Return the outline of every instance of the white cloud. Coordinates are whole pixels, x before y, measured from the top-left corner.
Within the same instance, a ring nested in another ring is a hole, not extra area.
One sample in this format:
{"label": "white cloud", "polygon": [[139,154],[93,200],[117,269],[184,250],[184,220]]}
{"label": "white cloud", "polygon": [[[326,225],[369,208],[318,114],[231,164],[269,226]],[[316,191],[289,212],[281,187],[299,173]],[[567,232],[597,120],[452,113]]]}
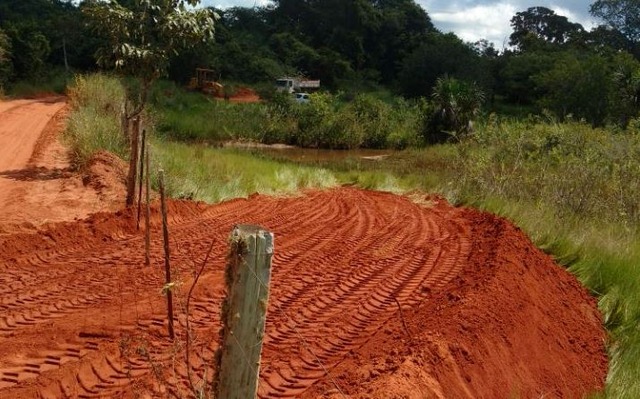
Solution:
{"label": "white cloud", "polygon": [[548,7],[553,10],[556,14],[564,16],[571,22],[576,22],[581,24],[586,30],[590,30],[598,25],[595,20],[589,16],[582,16],[566,8],[560,6],[552,5]]}
{"label": "white cloud", "polygon": [[535,2],[524,0],[416,0],[420,5],[426,9],[436,27],[444,32],[454,32],[465,41],[474,42],[480,39],[486,39],[494,43],[496,48],[500,49],[508,44],[508,39],[512,31],[510,20],[516,13],[535,6],[541,6],[550,8],[560,15],[566,16],[570,21],[582,24],[587,31],[596,25],[588,13],[589,5],[589,0],[576,0],[564,1],[559,5],[547,0],[539,0]]}
{"label": "white cloud", "polygon": [[504,42],[506,46],[511,31],[510,20],[514,14],[518,11],[514,5],[507,3],[499,3],[490,5],[478,5],[462,9],[456,8],[439,12],[437,11],[429,13],[435,25],[445,32],[453,31],[464,40],[473,42],[483,38],[493,42],[497,48],[502,48]]}

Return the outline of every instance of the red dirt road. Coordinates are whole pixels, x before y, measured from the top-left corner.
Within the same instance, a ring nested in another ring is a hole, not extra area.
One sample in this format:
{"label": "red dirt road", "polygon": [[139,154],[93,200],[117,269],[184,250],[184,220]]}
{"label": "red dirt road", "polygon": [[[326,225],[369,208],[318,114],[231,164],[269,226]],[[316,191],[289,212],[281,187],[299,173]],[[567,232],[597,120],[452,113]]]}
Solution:
{"label": "red dirt road", "polygon": [[[76,174],[33,181],[10,178],[0,190],[15,190],[20,184],[54,182],[54,193],[69,181],[81,182],[70,192],[80,194],[74,215],[73,200],[55,202],[61,192],[33,204],[24,199],[22,208],[4,203],[0,214],[0,290],[0,399],[53,398],[189,398],[212,377],[212,358],[217,346],[220,306],[223,295],[223,271],[228,235],[235,223],[257,223],[273,231],[277,236],[259,394],[261,398],[531,398],[546,397],[579,398],[603,386],[606,374],[605,335],[594,301],[575,279],[532,245],[522,232],[503,219],[477,211],[453,207],[436,198],[422,198],[417,202],[397,195],[344,188],[284,198],[255,196],[211,206],[192,202],[171,202],[169,206],[173,272],[177,285],[176,342],[167,339],[162,282],[162,245],[157,208],[152,214],[152,267],[144,267],[144,240],[127,211],[97,214],[85,220],[42,225],[41,217],[49,212],[69,221],[101,202],[99,189],[119,167],[105,154],[95,164],[102,165],[85,186]],[[194,293],[190,313],[192,387],[189,381],[185,359],[186,325],[186,293],[212,239],[215,243],[212,259]],[[37,170],[51,174],[50,147],[36,145],[26,164],[8,164],[11,170],[30,169],[40,161],[46,165]],[[34,142],[55,143],[57,129],[45,130]],[[36,232],[14,227],[25,214],[30,215]]]}
{"label": "red dirt road", "polygon": [[8,102],[0,102],[0,146],[2,153],[0,159],[0,172],[18,169],[26,167],[34,151],[42,132],[53,116],[63,108],[65,102],[55,99],[31,100],[20,100]]}
{"label": "red dirt road", "polygon": [[94,165],[85,177],[73,172],[70,164],[68,150],[61,144],[60,135],[66,116],[65,99],[58,96],[33,100],[0,101],[0,235],[17,231],[32,230],[45,223],[71,220],[84,217],[99,210],[110,209],[115,210],[119,202],[117,184],[103,184],[99,187],[87,187],[85,183],[95,183],[103,179],[112,180],[113,176],[106,176],[95,169],[113,168],[113,163],[97,159],[99,165]]}

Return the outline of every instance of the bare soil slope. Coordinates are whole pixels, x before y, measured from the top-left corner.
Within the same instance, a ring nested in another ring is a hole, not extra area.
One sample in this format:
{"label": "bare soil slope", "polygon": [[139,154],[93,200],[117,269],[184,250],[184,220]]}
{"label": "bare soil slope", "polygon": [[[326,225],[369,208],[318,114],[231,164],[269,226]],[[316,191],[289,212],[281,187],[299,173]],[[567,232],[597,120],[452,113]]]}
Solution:
{"label": "bare soil slope", "polygon": [[[183,304],[194,270],[211,240],[215,240],[213,259],[197,289],[191,313],[192,337],[192,366],[196,383],[213,375],[210,367],[217,340],[227,234],[236,222],[259,223],[276,233],[276,251],[260,392],[260,398],[308,397],[395,398],[450,397],[580,397],[603,386],[607,365],[604,349],[604,334],[594,302],[574,278],[554,264],[509,223],[492,215],[439,203],[427,208],[395,195],[343,188],[326,192],[310,192],[299,198],[254,197],[213,206],[176,201],[170,205],[174,268],[179,282],[178,303]],[[177,315],[179,339],[173,343],[167,339],[163,304],[159,218],[153,211],[153,267],[143,267],[143,236],[136,231],[127,213],[99,214],[83,222],[60,224],[38,234],[18,234],[0,238],[0,288],[2,315],[0,319],[0,398],[129,397],[180,397],[190,392],[184,358],[185,315],[181,304]]]}
{"label": "bare soil slope", "polygon": [[[121,170],[120,161],[111,156],[102,154],[96,158],[89,169],[81,174],[72,170],[69,157],[69,151],[61,143],[60,136],[67,112],[64,97],[50,97],[34,100],[17,100],[0,102],[0,235],[17,231],[32,230],[45,223],[71,220],[85,217],[100,210],[110,209],[116,210],[122,195],[122,185],[118,180],[118,170]],[[86,185],[101,181],[101,185]]]}

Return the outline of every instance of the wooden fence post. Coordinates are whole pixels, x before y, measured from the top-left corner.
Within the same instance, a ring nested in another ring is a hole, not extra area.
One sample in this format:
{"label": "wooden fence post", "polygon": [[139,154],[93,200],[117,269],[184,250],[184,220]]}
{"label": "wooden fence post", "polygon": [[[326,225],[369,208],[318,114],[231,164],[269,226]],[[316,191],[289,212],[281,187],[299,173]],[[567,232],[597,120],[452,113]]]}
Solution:
{"label": "wooden fence post", "polygon": [[225,277],[227,288],[227,297],[223,305],[220,355],[219,359],[217,380],[214,384],[218,394],[217,399],[254,399],[257,394],[261,354],[268,303],[271,268],[271,260],[274,248],[274,234],[254,225],[236,225],[231,235],[231,247]]}
{"label": "wooden fence post", "polygon": [[150,239],[151,235],[150,226],[150,162],[149,157],[150,157],[148,144],[147,146],[145,156],[145,167],[146,171],[145,178],[145,197],[146,201],[145,218],[145,265],[150,267]]}
{"label": "wooden fence post", "polygon": [[142,129],[142,136],[140,144],[140,148],[139,171],[138,188],[139,186],[138,194],[137,221],[137,230],[141,229],[140,228],[141,209],[142,199],[142,190],[144,183],[145,160],[146,138],[146,129]]}
{"label": "wooden fence post", "polygon": [[169,337],[173,340],[175,336],[173,318],[173,306],[171,273],[170,260],[170,252],[169,239],[167,215],[167,210],[165,197],[164,176],[164,171],[159,169],[159,176],[158,174],[161,205],[164,245],[165,257],[165,291],[167,298],[167,309],[168,329]]}

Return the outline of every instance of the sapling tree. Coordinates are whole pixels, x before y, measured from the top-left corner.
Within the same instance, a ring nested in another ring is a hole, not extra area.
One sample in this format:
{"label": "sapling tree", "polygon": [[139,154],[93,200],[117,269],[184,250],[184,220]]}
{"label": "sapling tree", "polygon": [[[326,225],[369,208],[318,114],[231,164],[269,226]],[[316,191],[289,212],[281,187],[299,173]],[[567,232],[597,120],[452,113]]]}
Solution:
{"label": "sapling tree", "polygon": [[195,9],[201,0],[87,0],[82,6],[83,12],[88,18],[96,33],[104,39],[103,44],[96,51],[97,63],[104,68],[115,70],[126,77],[127,100],[124,106],[123,125],[124,134],[130,138],[131,148],[130,168],[127,185],[127,206],[133,205],[135,198],[135,186],[138,152],[139,124],[134,124],[135,128],[129,132],[132,122],[138,119],[145,108],[153,82],[166,74],[171,58],[183,50],[213,39],[215,14],[209,9]]}

